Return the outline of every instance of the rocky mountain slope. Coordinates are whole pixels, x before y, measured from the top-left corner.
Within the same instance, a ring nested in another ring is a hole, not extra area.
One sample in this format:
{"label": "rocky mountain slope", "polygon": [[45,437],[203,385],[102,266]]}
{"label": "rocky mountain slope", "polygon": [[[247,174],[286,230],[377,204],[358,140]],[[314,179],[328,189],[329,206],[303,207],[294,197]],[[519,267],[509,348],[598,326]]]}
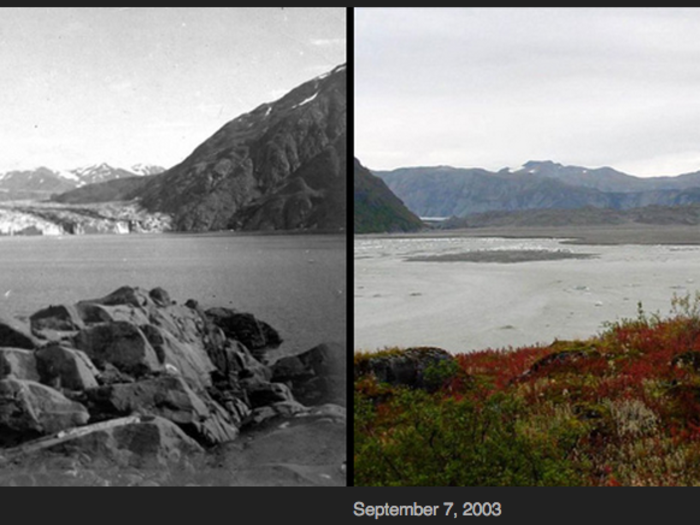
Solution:
{"label": "rocky mountain slope", "polygon": [[405,207],[401,200],[393,194],[382,180],[375,176],[361,164],[359,160],[354,159],[354,233],[360,233],[410,231],[416,231],[423,227],[422,221]]}
{"label": "rocky mountain slope", "polygon": [[375,172],[414,213],[422,216],[445,217],[454,216],[461,217],[476,213],[495,211],[512,211],[538,209],[573,209],[589,207],[624,210],[648,206],[675,206],[700,203],[700,172],[671,177],[639,178],[608,168],[591,169],[558,164],[550,161],[538,162],[530,161],[517,170],[504,169],[496,172],[479,169],[461,169],[449,167],[404,168],[386,172]]}
{"label": "rocky mountain slope", "polygon": [[149,212],[160,212],[172,215],[174,229],[182,231],[202,231],[228,229],[247,230],[344,229],[346,222],[346,67],[341,65],[330,72],[302,84],[277,101],[264,104],[226,124],[182,162],[164,173],[127,187],[112,183],[102,185],[80,195],[76,192],[58,197],[62,202],[81,202],[137,199]]}

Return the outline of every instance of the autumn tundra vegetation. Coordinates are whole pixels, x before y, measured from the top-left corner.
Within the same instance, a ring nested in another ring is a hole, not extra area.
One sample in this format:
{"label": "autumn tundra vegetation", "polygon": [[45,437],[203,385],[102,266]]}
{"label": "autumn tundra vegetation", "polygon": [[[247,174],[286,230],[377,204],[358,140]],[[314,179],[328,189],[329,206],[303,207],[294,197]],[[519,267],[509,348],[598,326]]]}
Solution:
{"label": "autumn tundra vegetation", "polygon": [[659,486],[700,484],[700,291],[694,295],[673,296],[669,315],[647,314],[639,303],[637,317],[606,323],[599,334],[588,339],[509,349],[487,350],[453,355],[437,348],[386,349],[375,352],[356,352],[354,360],[354,485],[363,486]]}

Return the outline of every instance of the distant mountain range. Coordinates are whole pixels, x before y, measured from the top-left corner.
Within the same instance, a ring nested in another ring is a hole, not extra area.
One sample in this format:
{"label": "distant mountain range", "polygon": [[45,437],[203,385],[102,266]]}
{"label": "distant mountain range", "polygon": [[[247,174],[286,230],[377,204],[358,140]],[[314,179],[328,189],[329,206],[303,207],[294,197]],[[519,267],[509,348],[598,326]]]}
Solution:
{"label": "distant mountain range", "polygon": [[537,227],[575,227],[639,225],[667,225],[696,226],[700,225],[700,204],[688,204],[680,206],[659,206],[653,205],[623,210],[587,207],[574,209],[537,209],[514,211],[495,211],[472,214],[465,217],[452,217],[437,224],[438,229],[502,227],[508,228]]}
{"label": "distant mountain range", "polygon": [[68,170],[57,171],[45,167],[41,167],[31,170],[18,170],[0,173],[0,200],[44,200],[54,195],[92,184],[120,179],[151,175],[163,172],[164,168],[158,166],[139,164],[127,169],[113,167],[105,163],[97,165],[91,165]]}
{"label": "distant mountain range", "polygon": [[275,102],[263,104],[229,122],[197,148],[181,163],[158,175],[139,179],[127,178],[80,188],[56,197],[57,202],[76,204],[136,199],[150,212],[166,213],[172,216],[174,229],[182,231],[203,231],[227,229],[244,230],[345,230],[347,221],[346,200],[347,191],[346,66],[341,65],[329,72],[302,84]]}
{"label": "distant mountain range", "polygon": [[358,159],[354,159],[354,233],[401,232],[415,231],[424,227],[422,221],[404,206],[400,199],[393,194],[382,180],[371,174],[369,170],[362,166]]}
{"label": "distant mountain range", "polygon": [[660,177],[644,178],[632,176],[607,167],[595,169],[575,166],[566,166],[550,161],[531,161],[516,170],[506,169],[494,172],[477,168],[463,169],[443,166],[408,168],[375,172],[406,205],[410,210],[422,217],[463,217],[482,212],[549,209],[610,208],[616,210],[626,210],[648,206],[676,206],[700,203],[700,171],[672,177]]}

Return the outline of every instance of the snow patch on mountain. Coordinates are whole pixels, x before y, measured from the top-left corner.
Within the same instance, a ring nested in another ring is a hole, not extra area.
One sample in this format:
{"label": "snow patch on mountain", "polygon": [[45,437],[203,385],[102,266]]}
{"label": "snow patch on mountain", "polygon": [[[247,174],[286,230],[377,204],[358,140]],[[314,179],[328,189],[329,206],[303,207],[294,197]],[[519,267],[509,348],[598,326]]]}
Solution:
{"label": "snow patch on mountain", "polygon": [[315,93],[315,94],[307,98],[301,102],[292,107],[292,109],[300,107],[305,105],[312,101],[318,96],[318,92]]}

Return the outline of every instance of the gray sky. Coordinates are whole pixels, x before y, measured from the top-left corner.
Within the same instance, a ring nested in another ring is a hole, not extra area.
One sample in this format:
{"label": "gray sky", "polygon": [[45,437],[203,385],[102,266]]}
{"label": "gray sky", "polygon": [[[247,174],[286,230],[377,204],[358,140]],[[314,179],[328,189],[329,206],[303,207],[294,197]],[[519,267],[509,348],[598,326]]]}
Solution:
{"label": "gray sky", "polygon": [[451,165],[459,167],[516,168],[529,160],[553,160],[564,164],[590,167],[609,166],[638,176],[671,175],[700,170],[700,9],[519,8],[389,9],[355,8],[355,154],[363,164],[373,169],[390,169],[403,166]]}
{"label": "gray sky", "polygon": [[227,122],[265,102],[271,102],[298,85],[346,61],[346,8],[0,8],[0,63],[4,72],[0,76],[0,171],[44,165],[57,170],[101,162],[127,167],[138,162],[171,166],[183,160],[192,150]]}

